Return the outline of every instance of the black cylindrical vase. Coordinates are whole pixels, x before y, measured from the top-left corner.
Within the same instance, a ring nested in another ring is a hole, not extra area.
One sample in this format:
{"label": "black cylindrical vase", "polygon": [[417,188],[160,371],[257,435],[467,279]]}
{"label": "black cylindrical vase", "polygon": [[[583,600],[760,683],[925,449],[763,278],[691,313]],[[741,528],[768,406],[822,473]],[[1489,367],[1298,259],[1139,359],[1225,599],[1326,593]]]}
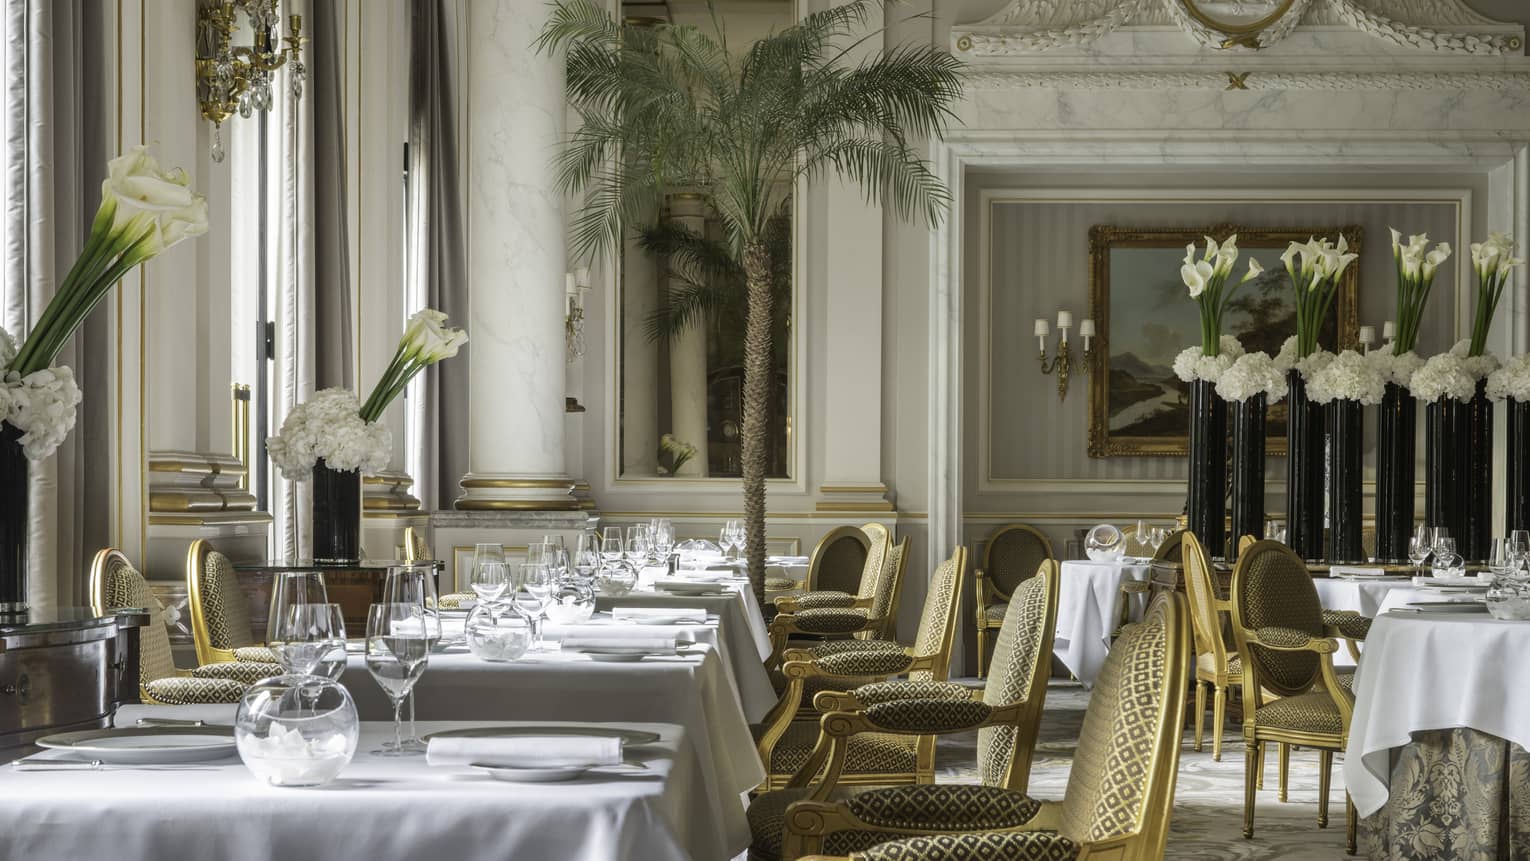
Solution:
{"label": "black cylindrical vase", "polygon": [[1262,393],[1233,405],[1231,413],[1232,433],[1231,521],[1232,531],[1229,543],[1229,559],[1236,558],[1238,542],[1247,534],[1262,539],[1265,508],[1265,462],[1267,394]]}
{"label": "black cylindrical vase", "polygon": [[1331,459],[1328,496],[1330,525],[1327,558],[1330,562],[1356,562],[1365,560],[1362,538],[1363,507],[1362,484],[1363,456],[1363,409],[1360,401],[1337,399],[1327,405],[1329,433],[1329,448]]}
{"label": "black cylindrical vase", "polygon": [[1323,554],[1325,450],[1326,433],[1323,422],[1324,409],[1322,405],[1310,402],[1306,396],[1305,383],[1299,371],[1288,370],[1287,485],[1287,544],[1301,557],[1308,560],[1319,559]]}
{"label": "black cylindrical vase", "polygon": [[1466,436],[1461,447],[1465,480],[1459,482],[1464,531],[1457,539],[1458,551],[1466,561],[1485,561],[1488,556],[1492,534],[1493,472],[1493,405],[1486,395],[1486,380],[1480,380],[1472,399],[1462,404]]}
{"label": "black cylindrical vase", "polygon": [[1223,556],[1225,552],[1225,529],[1227,484],[1226,469],[1227,424],[1226,403],[1215,393],[1215,384],[1203,379],[1190,382],[1189,415],[1189,430],[1188,527],[1212,556]]}
{"label": "black cylindrical vase", "polygon": [[1505,535],[1514,530],[1530,530],[1530,401],[1505,400],[1506,415],[1506,514]]}
{"label": "black cylindrical vase", "polygon": [[1425,408],[1425,437],[1426,459],[1425,468],[1426,526],[1445,528],[1453,538],[1462,528],[1459,508],[1460,499],[1458,467],[1460,459],[1457,433],[1459,402],[1451,398],[1441,398],[1427,404]]}
{"label": "black cylindrical vase", "polygon": [[359,470],[339,471],[327,467],[323,459],[319,459],[313,468],[312,481],[312,549],[315,565],[358,565],[361,510],[361,474]]}
{"label": "black cylindrical vase", "polygon": [[7,422],[0,422],[0,615],[21,613],[27,610],[28,531],[29,522],[29,467],[21,442],[22,432]]}
{"label": "black cylindrical vase", "polygon": [[1402,563],[1408,559],[1407,550],[1413,524],[1415,483],[1416,420],[1417,408],[1416,400],[1407,389],[1394,383],[1389,383],[1378,412],[1378,434],[1376,516],[1376,558],[1383,562]]}

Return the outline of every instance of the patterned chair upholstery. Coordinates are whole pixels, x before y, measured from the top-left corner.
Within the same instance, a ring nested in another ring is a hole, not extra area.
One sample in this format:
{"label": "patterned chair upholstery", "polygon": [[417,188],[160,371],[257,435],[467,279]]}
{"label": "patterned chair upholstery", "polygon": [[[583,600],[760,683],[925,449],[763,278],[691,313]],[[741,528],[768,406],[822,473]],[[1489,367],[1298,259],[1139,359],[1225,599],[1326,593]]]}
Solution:
{"label": "patterned chair upholstery", "polygon": [[770,622],[769,633],[773,651],[766,663],[776,681],[779,692],[785,686],[778,674],[786,650],[807,644],[804,637],[847,637],[866,643],[893,641],[897,607],[910,539],[906,538],[888,548],[885,553],[877,551],[875,542],[867,563],[869,567],[874,561],[877,569],[868,568],[862,580],[861,594],[851,596],[843,593],[818,591],[778,598],[776,606],[779,612]]}
{"label": "patterned chair upholstery", "polygon": [[876,529],[843,525],[830,531],[815,547],[810,557],[804,588],[808,591],[835,591],[847,593],[857,593],[864,581],[869,557],[874,553],[878,540],[886,536],[886,528],[876,525]]}
{"label": "patterned chair upholstery", "polygon": [[[1092,693],[1062,802],[1038,802],[999,788],[971,787],[944,800],[933,797],[911,805],[888,793],[909,793],[927,788],[872,790],[845,802],[800,801],[788,807],[783,859],[805,857],[828,861],[829,856],[812,853],[848,854],[851,861],[1002,861],[1033,859],[1073,859],[1086,855],[1133,861],[1163,858],[1174,796],[1189,669],[1190,627],[1183,596],[1167,592],[1154,600],[1141,623],[1128,626],[1113,646]],[[886,842],[863,848],[845,846],[870,839],[868,832],[880,832]],[[941,809],[962,806],[960,814]]]}
{"label": "patterned chair upholstery", "polygon": [[1019,584],[1034,574],[1042,562],[1054,559],[1053,549],[1045,535],[1027,524],[1012,524],[1000,528],[990,535],[984,549],[982,564],[975,570],[976,661],[978,678],[984,678],[987,668],[985,660],[989,632],[1001,627],[1006,614],[1007,604]]}
{"label": "patterned chair upholstery", "polygon": [[246,598],[239,587],[232,562],[206,541],[200,539],[193,542],[188,551],[186,576],[194,642],[199,663],[203,665],[230,661],[265,663],[276,663],[275,657],[267,648],[252,644],[252,625]]}
{"label": "patterned chair upholstery", "polygon": [[[1286,791],[1290,746],[1318,749],[1320,760],[1318,827],[1326,827],[1333,753],[1345,749],[1354,695],[1334,671],[1332,658],[1343,632],[1326,618],[1305,562],[1285,545],[1274,541],[1257,541],[1246,549],[1234,570],[1231,585],[1232,628],[1242,666],[1243,728],[1246,751],[1244,837],[1252,838],[1257,778],[1262,768],[1264,745],[1279,744],[1279,775],[1282,798]],[[1346,827],[1349,852],[1355,849],[1355,812],[1346,792]],[[1344,622],[1346,618],[1331,614],[1327,618]]]}
{"label": "patterned chair upholstery", "polygon": [[1214,761],[1220,761],[1225,717],[1226,694],[1229,687],[1242,685],[1242,664],[1236,652],[1230,655],[1223,638],[1222,618],[1231,608],[1230,603],[1217,597],[1212,578],[1210,561],[1204,549],[1193,534],[1187,533],[1181,537],[1184,579],[1193,627],[1196,657],[1195,666],[1195,714],[1194,750],[1201,751],[1205,718],[1205,697],[1207,684],[1213,688],[1213,710],[1212,729]]}
{"label": "patterned chair upholstery", "polygon": [[[763,789],[781,789],[816,753],[818,742],[816,698],[826,692],[848,691],[902,674],[917,682],[947,682],[955,637],[960,590],[965,573],[967,551],[960,547],[934,572],[913,647],[906,649],[885,641],[850,641],[806,649],[787,649],[781,671],[785,684],[779,701],[758,727],[757,746],[768,775]],[[867,734],[855,742],[843,766],[843,783],[876,784],[933,781],[934,736],[911,738],[904,736]]]}
{"label": "patterned chair upholstery", "polygon": [[[1039,573],[1018,586],[996,643],[992,675],[978,700],[967,687],[949,682],[895,681],[867,685],[847,693],[819,695],[825,716],[813,768],[798,770],[786,788],[760,795],[748,809],[752,835],[750,861],[775,861],[782,856],[787,808],[798,800],[824,801],[832,796],[841,775],[837,768],[854,757],[850,752],[862,734],[921,735],[978,730],[978,763],[981,785],[921,785],[861,793],[849,802],[859,817],[879,825],[916,822],[936,816],[974,828],[1001,827],[1030,820],[1036,803],[1021,794],[1027,785],[1044,702],[1056,623],[1058,580],[1057,562],[1042,562]],[[886,838],[879,832],[836,832],[825,846],[830,851],[848,852],[866,848]]]}
{"label": "patterned chair upholstery", "polygon": [[[800,594],[777,597],[773,602],[780,613],[790,614],[809,609],[859,609],[876,616],[876,624],[857,634],[858,639],[889,639],[895,619],[886,612],[899,584],[891,578],[894,574],[889,557],[893,546],[888,528],[876,523],[867,523],[860,527],[841,527],[833,531],[818,545],[809,564],[808,590]],[[844,540],[864,541],[866,549],[856,592],[819,588],[814,569],[819,559],[835,545]]]}
{"label": "patterned chair upholstery", "polygon": [[147,704],[176,705],[238,702],[248,683],[282,673],[280,665],[262,663],[228,662],[211,665],[188,672],[175,667],[169,635],[162,621],[164,610],[143,577],[119,550],[108,548],[99,551],[90,568],[90,591],[92,611],[103,615],[121,608],[147,608],[152,623],[139,629],[140,665],[140,699]]}

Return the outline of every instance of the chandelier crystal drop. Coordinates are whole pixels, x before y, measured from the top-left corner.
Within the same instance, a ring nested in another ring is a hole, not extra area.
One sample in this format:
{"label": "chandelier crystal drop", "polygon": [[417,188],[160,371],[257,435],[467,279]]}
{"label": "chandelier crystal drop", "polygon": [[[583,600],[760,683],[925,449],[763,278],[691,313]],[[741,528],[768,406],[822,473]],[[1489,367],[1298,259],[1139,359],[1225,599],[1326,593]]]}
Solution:
{"label": "chandelier crystal drop", "polygon": [[[301,99],[306,68],[301,59],[301,51],[306,39],[302,34],[300,15],[289,15],[286,36],[281,35],[278,0],[223,0],[202,5],[198,12],[198,53],[196,67],[201,115],[213,124],[213,139],[210,154],[214,162],[222,163],[226,153],[221,134],[221,125],[235,113],[246,120],[256,113],[269,111],[273,104],[273,80],[276,72],[284,67],[288,69],[289,89],[293,99]],[[242,11],[253,41],[248,45],[234,45]]]}

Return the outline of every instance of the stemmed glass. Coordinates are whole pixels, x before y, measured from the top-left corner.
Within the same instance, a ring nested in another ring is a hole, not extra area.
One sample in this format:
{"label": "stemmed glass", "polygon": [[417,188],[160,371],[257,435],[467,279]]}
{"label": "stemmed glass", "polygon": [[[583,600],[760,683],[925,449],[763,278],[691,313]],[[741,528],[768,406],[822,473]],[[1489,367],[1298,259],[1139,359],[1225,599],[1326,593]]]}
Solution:
{"label": "stemmed glass", "polygon": [[619,534],[612,536],[609,528],[601,541],[600,552],[602,560],[605,566],[610,566],[622,562],[624,554],[622,540]]}
{"label": "stemmed glass", "polygon": [[1433,550],[1429,542],[1427,527],[1420,526],[1410,538],[1408,546],[1408,557],[1414,568],[1422,568],[1423,564]]}
{"label": "stemmed glass", "polygon": [[1491,541],[1487,562],[1487,566],[1492,573],[1499,576],[1507,575],[1518,567],[1518,560],[1515,554],[1511,539],[1494,537]]}
{"label": "stemmed glass", "polygon": [[330,603],[290,604],[282,609],[268,623],[267,646],[274,654],[286,673],[300,675],[320,675],[337,680],[344,669],[346,636],[343,615],[339,605]]}
{"label": "stemmed glass", "polygon": [[[421,631],[429,649],[435,649],[442,636],[442,632],[435,578],[435,568],[433,564],[397,564],[389,567],[383,589],[383,603],[400,603],[417,604],[422,609]],[[415,731],[415,709],[412,693],[409,697],[410,735],[404,742],[407,750],[424,751],[426,743],[419,739]]]}
{"label": "stemmed glass", "polygon": [[1149,528],[1148,539],[1148,544],[1155,557],[1161,545],[1167,540],[1168,530],[1160,526],[1153,526]]}
{"label": "stemmed glass", "polygon": [[299,672],[306,675],[309,669],[297,670],[287,664],[284,658],[288,640],[298,631],[307,629],[308,613],[297,608],[327,605],[328,599],[323,574],[316,570],[304,571],[284,571],[276,574],[272,583],[272,592],[267,619],[266,644],[288,673]]}
{"label": "stemmed glass", "polygon": [[649,561],[650,543],[646,525],[627,527],[627,541],[628,559],[640,568],[647,565]]}
{"label": "stemmed glass", "polygon": [[502,562],[506,561],[503,544],[480,543],[475,545],[475,550],[473,560],[473,570],[485,562]]}
{"label": "stemmed glass", "polygon": [[674,528],[670,519],[656,518],[650,522],[650,538],[653,551],[660,560],[667,560],[674,548],[675,542]]}
{"label": "stemmed glass", "polygon": [[538,650],[543,647],[543,627],[544,611],[558,587],[558,580],[550,566],[544,563],[528,564],[522,566],[520,579],[526,598],[517,595],[517,601],[532,623],[533,629],[533,637],[532,650]]}
{"label": "stemmed glass", "polygon": [[736,559],[745,541],[743,524],[738,519],[731,519],[726,522],[721,531],[719,544],[725,558]]}
{"label": "stemmed glass", "polygon": [[413,602],[395,603],[372,604],[368,615],[365,660],[368,671],[392,702],[394,709],[394,739],[392,744],[373,751],[372,755],[388,757],[418,755],[424,751],[407,745],[402,733],[402,705],[427,666],[431,642],[425,637],[426,625],[423,606]]}
{"label": "stemmed glass", "polygon": [[587,580],[593,578],[601,563],[601,549],[599,537],[594,531],[587,531],[580,534],[572,561],[574,569]]}
{"label": "stemmed glass", "polygon": [[1507,540],[1508,550],[1511,559],[1517,568],[1523,567],[1530,562],[1530,530],[1517,530],[1510,530]]}
{"label": "stemmed glass", "polygon": [[490,613],[495,613],[495,609],[502,600],[511,582],[511,573],[509,563],[502,561],[486,561],[475,566],[471,576],[470,584],[479,601],[490,608]]}

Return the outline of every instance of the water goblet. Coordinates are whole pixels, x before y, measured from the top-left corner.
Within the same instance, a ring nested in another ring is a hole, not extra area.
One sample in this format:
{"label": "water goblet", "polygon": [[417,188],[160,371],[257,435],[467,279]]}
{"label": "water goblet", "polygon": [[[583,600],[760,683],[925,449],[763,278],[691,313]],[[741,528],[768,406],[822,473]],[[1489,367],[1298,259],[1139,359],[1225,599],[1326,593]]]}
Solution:
{"label": "water goblet", "polygon": [[1436,537],[1432,546],[1432,551],[1437,560],[1444,557],[1454,556],[1456,553],[1456,543],[1454,538],[1448,536],[1448,534]]}
{"label": "water goblet", "polygon": [[[383,589],[383,603],[418,603],[422,609],[422,627],[429,649],[436,649],[440,641],[442,632],[436,583],[436,569],[433,563],[418,564],[400,563],[389,567]],[[407,749],[421,751],[425,749],[426,743],[419,738],[415,730],[415,711],[412,693],[409,697],[409,737],[403,741]]]}
{"label": "water goblet", "polygon": [[492,606],[502,599],[510,585],[511,575],[509,564],[503,561],[491,561],[478,564],[472,572],[470,584],[480,603]]}
{"label": "water goblet", "polygon": [[1510,539],[1496,537],[1491,540],[1487,562],[1488,569],[1494,574],[1500,576],[1510,573],[1518,567],[1518,560],[1515,555]]}
{"label": "water goblet", "polygon": [[558,587],[558,581],[547,564],[527,564],[522,567],[520,580],[526,599],[517,594],[517,601],[532,620],[533,626],[533,637],[532,650],[538,650],[543,647],[543,625],[544,611]]}
{"label": "water goblet", "polygon": [[639,567],[646,565],[649,559],[650,544],[646,526],[635,526],[627,528],[627,543],[628,559]]}
{"label": "water goblet", "polygon": [[345,634],[343,616],[338,604],[292,604],[280,609],[268,623],[267,645],[288,675],[323,675],[337,678],[336,668],[330,665],[334,660],[332,653],[337,646],[340,650],[339,669],[343,671]]}
{"label": "water goblet", "polygon": [[651,541],[655,554],[662,559],[667,559],[674,549],[675,541],[674,529],[671,520],[663,518],[657,518],[650,522]]}
{"label": "water goblet", "polygon": [[1408,557],[1414,568],[1422,568],[1423,564],[1432,551],[1427,535],[1427,530],[1420,526],[1423,533],[1417,532],[1409,538],[1408,549]]}
{"label": "water goblet", "polygon": [[1525,567],[1530,561],[1530,530],[1515,529],[1510,531],[1507,539],[1510,553],[1517,567]]}
{"label": "water goblet", "polygon": [[474,555],[472,564],[474,569],[485,562],[504,562],[506,558],[503,545],[490,543],[480,543],[475,545]]}
{"label": "water goblet", "polygon": [[369,672],[394,705],[394,739],[392,745],[370,752],[377,756],[399,756],[418,755],[423,752],[406,746],[402,731],[402,708],[404,700],[412,691],[428,663],[431,642],[425,636],[426,628],[423,607],[415,602],[373,604],[369,610],[366,637],[365,663]]}
{"label": "water goblet", "polygon": [[595,531],[586,531],[581,534],[577,543],[572,563],[575,570],[586,579],[593,578],[601,563],[601,552],[600,541]]}

